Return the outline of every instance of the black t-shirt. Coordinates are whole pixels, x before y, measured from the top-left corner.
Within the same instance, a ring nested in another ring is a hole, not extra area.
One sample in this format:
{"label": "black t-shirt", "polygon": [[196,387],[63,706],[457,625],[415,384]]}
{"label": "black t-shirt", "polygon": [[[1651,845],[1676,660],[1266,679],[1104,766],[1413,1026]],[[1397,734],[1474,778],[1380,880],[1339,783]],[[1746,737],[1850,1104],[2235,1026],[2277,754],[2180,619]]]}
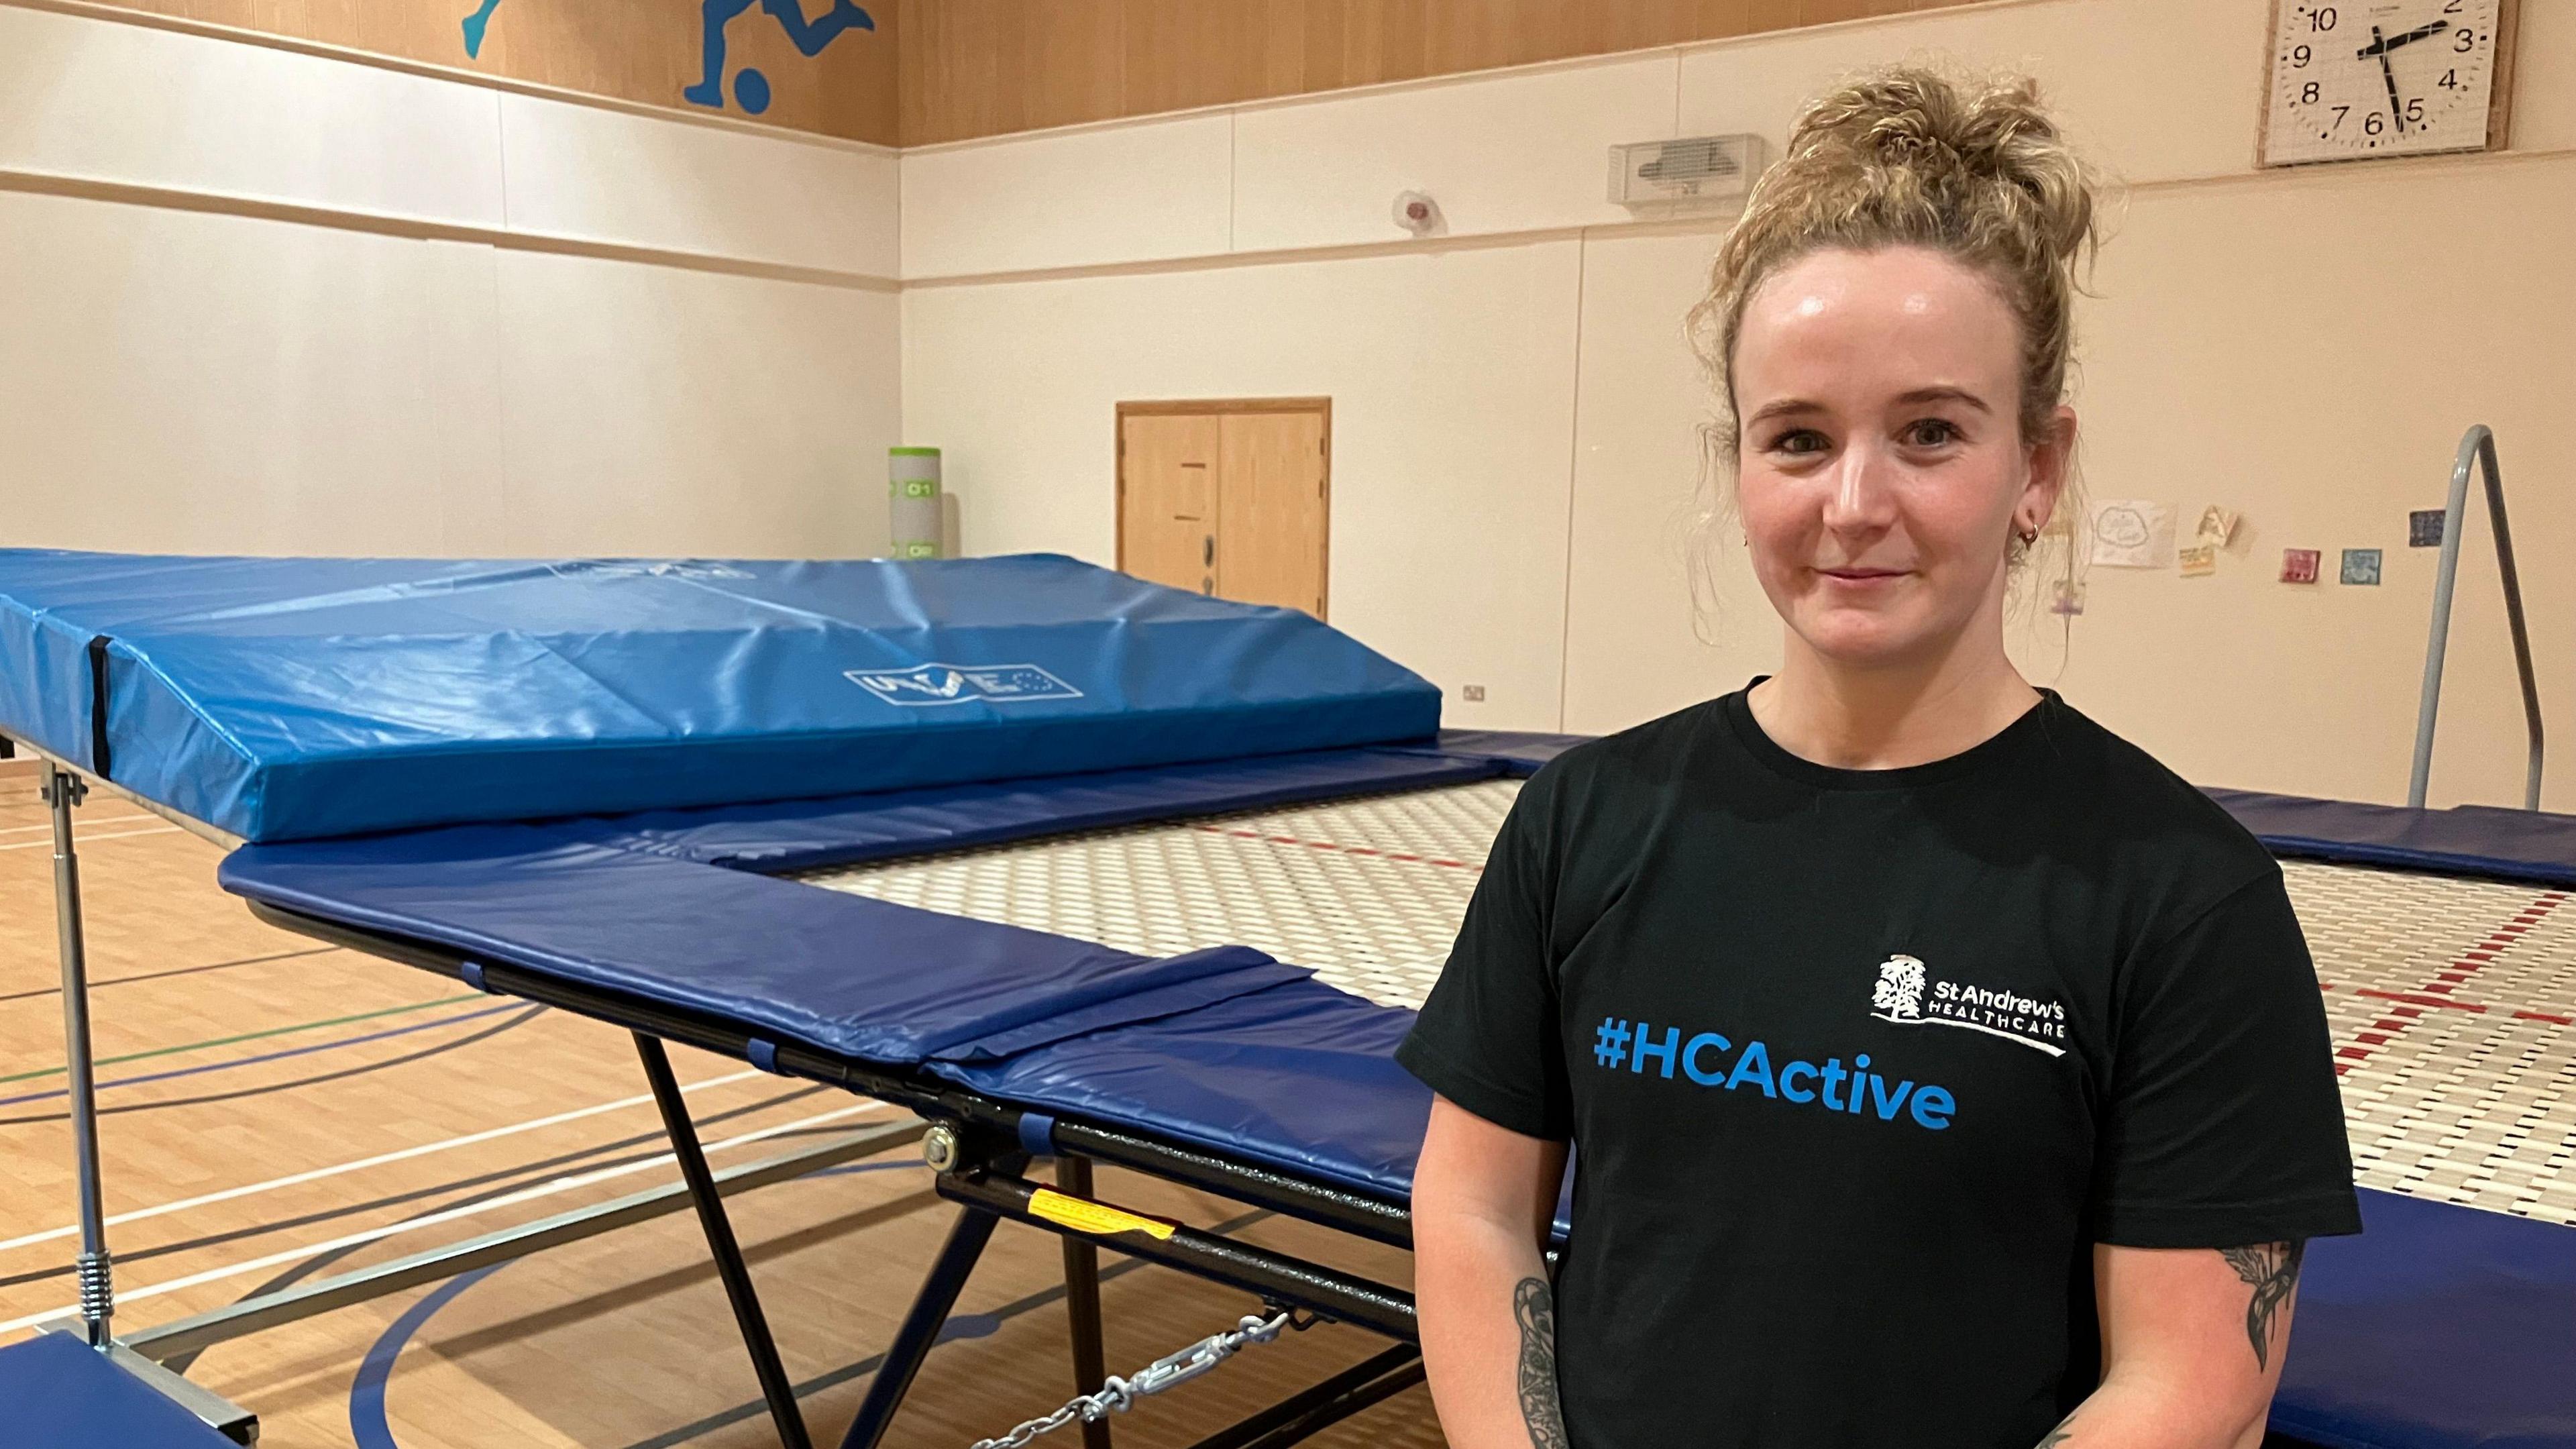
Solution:
{"label": "black t-shirt", "polygon": [[2091,1244],[2209,1249],[2360,1231],[2324,1008],[2279,869],[2261,845],[2201,793],[2052,694],[1988,742],[1930,765],[1875,771],[1832,769],[1793,756],[1762,733],[1740,692],[1569,751],[1528,782],[1504,825],[1444,972],[1399,1058],[1458,1106],[1517,1133],[1575,1142],[1574,1231],[1558,1279],[1557,1358],[1565,1423],[1579,1449],[1706,1443],[1753,1449],[2029,1449],[2100,1377]]}

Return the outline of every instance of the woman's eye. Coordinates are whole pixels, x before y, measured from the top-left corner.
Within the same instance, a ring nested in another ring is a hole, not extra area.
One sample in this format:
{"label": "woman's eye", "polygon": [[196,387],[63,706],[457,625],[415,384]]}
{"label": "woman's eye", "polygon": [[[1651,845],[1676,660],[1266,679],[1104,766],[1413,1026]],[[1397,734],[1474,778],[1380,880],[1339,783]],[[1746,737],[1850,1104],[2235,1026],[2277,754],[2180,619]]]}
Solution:
{"label": "woman's eye", "polygon": [[1794,455],[1807,455],[1822,451],[1829,445],[1822,434],[1810,429],[1795,429],[1778,436],[1770,444],[1770,451]]}
{"label": "woman's eye", "polygon": [[1910,425],[1905,434],[1906,441],[1915,446],[1926,447],[1937,447],[1956,441],[1959,435],[1956,427],[1945,419],[1923,419]]}

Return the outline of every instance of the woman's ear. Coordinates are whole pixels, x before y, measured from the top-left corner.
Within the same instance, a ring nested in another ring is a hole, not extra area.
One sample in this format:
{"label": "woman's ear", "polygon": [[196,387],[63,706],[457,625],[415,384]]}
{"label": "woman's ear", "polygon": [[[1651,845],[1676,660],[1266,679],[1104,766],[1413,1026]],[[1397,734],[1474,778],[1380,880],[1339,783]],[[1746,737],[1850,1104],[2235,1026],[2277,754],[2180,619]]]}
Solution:
{"label": "woman's ear", "polygon": [[2051,415],[2043,435],[2028,445],[2028,473],[2023,496],[2015,512],[2017,529],[2034,534],[2045,529],[2063,494],[2070,472],[2077,431],[2077,416],[2072,408],[2061,404]]}

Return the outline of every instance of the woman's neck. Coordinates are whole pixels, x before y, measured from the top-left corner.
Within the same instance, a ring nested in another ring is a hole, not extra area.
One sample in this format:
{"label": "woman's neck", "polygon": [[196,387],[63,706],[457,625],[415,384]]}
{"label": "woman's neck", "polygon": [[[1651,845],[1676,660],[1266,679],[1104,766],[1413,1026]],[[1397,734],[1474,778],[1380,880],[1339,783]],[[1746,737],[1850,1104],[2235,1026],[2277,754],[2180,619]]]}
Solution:
{"label": "woman's neck", "polygon": [[1964,752],[2001,732],[2036,703],[2040,696],[2018,673],[2000,648],[1953,651],[1939,658],[1861,670],[1827,660],[1792,632],[1779,673],[1752,690],[1747,700],[1757,724],[1779,746],[1812,763],[1847,769],[1889,769],[1929,763]]}

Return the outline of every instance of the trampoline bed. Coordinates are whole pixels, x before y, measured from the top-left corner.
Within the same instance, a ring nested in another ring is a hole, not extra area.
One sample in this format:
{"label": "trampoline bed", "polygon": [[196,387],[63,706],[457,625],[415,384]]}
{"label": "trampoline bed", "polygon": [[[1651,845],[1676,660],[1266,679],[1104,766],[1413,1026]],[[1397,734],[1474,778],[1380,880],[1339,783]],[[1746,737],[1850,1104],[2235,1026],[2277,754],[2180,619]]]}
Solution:
{"label": "trampoline bed", "polygon": [[[1093,1196],[1089,1164],[1108,1161],[1393,1245],[1409,1243],[1404,1206],[1428,1096],[1389,1057],[1433,978],[1517,783],[1566,740],[1431,732],[1424,685],[1336,636],[1298,636],[1297,680],[1243,668],[1152,679],[1130,629],[1093,630],[1102,670],[1041,669],[1081,698],[1157,691],[1276,702],[1267,748],[1208,758],[1222,721],[1172,731],[1159,759],[1122,740],[1084,769],[867,787],[825,798],[645,801],[528,823],[500,769],[495,794],[363,836],[276,834],[227,858],[222,883],[289,927],[634,1030],[650,1076],[668,1039],[899,1103],[928,1117],[940,1192],[964,1207],[845,1443],[880,1436],[997,1221],[1010,1218],[1386,1335],[1394,1348],[1211,1443],[1284,1443],[1417,1380],[1408,1293],[1129,1211]],[[2332,1012],[2368,1233],[2313,1245],[2274,1428],[2331,1446],[2576,1445],[2576,1082],[2576,919],[2559,916],[2576,875],[2576,821],[2493,812],[2419,812],[2213,791],[2283,856]],[[87,646],[89,701],[37,737],[51,755],[96,770],[86,745],[116,742],[119,650],[152,651],[119,638]],[[712,1193],[690,1182],[784,1439],[805,1435]],[[1190,598],[1082,578],[1092,604],[1148,615]],[[1081,1372],[1097,1381],[1096,1298],[1069,1282]],[[967,699],[955,710],[1007,721],[1014,701]],[[670,1121],[685,1168],[694,1148],[684,1111]],[[192,700],[186,679],[154,666],[175,700]],[[1074,707],[1051,694],[1028,713]]]}

